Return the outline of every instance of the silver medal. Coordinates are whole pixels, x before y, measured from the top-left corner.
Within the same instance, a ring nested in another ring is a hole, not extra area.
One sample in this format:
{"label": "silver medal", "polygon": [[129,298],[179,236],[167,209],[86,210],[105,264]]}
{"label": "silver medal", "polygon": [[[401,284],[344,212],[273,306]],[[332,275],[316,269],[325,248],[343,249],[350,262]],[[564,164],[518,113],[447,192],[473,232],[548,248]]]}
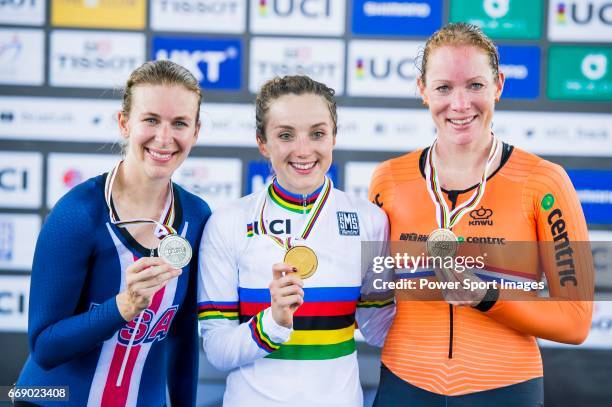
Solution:
{"label": "silver medal", "polygon": [[176,269],[180,269],[189,264],[192,256],[192,249],[189,242],[181,236],[175,234],[171,234],[164,237],[160,243],[158,248],[159,256]]}

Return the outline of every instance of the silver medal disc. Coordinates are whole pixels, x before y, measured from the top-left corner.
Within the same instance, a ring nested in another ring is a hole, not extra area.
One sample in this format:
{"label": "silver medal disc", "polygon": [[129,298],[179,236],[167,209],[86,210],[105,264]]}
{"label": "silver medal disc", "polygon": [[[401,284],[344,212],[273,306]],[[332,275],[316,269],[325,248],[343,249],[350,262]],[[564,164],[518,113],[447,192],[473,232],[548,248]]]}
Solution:
{"label": "silver medal disc", "polygon": [[164,236],[158,247],[159,256],[176,269],[180,269],[189,264],[192,256],[192,249],[190,244],[187,240],[180,236],[175,234]]}
{"label": "silver medal disc", "polygon": [[451,230],[443,228],[434,230],[429,236],[426,243],[427,253],[429,257],[453,257],[456,255],[458,248],[458,240],[455,234]]}

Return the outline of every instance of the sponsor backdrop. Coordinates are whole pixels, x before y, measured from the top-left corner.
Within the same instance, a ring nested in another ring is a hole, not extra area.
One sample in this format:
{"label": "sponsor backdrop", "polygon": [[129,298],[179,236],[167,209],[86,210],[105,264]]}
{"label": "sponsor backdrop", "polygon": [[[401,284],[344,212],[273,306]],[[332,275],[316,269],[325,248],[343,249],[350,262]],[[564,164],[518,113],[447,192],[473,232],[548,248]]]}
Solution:
{"label": "sponsor backdrop", "polygon": [[[119,157],[116,115],[120,105],[120,88],[131,71],[147,59],[172,59],[191,70],[204,90],[201,135],[191,157],[177,173],[175,180],[206,200],[214,208],[263,186],[270,172],[255,148],[253,98],[262,83],[275,75],[304,73],[335,88],[339,104],[339,127],[335,163],[330,172],[336,186],[365,199],[370,176],[379,161],[431,144],[435,136],[432,121],[419,99],[415,83],[418,61],[426,38],[448,21],[467,21],[481,26],[496,42],[507,82],[494,119],[493,129],[503,140],[564,165],[577,189],[589,226],[598,240],[612,242],[612,0],[141,0],[0,0],[0,333],[0,347],[18,349],[0,369],[0,385],[12,383],[26,354],[25,346],[29,276],[35,241],[44,217],[62,195],[87,178],[108,170]],[[599,349],[608,349],[606,364],[610,365],[612,342],[609,302],[597,304],[591,338],[579,348],[546,347],[545,364],[562,351],[566,362],[575,366],[572,384],[564,385],[563,397],[551,390],[555,372],[547,372],[547,397],[554,406],[573,399],[568,391],[594,406],[608,388],[580,384],[592,373],[568,360],[584,360]],[[612,293],[610,244],[594,245],[600,291]]]}

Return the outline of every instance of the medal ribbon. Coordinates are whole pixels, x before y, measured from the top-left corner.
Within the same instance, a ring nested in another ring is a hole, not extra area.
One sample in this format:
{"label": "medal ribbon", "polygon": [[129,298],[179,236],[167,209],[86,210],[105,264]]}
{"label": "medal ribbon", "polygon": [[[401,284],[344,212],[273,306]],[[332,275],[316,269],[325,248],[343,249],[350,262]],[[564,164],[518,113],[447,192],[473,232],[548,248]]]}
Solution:
{"label": "medal ribbon", "polygon": [[174,202],[173,189],[170,181],[169,188],[170,192],[164,209],[160,218],[162,222],[149,219],[140,218],[122,221],[118,220],[114,215],[111,204],[112,187],[119,168],[123,161],[121,161],[108,173],[105,184],[105,198],[109,211],[111,223],[119,227],[126,227],[130,225],[143,224],[156,224],[155,236],[161,239],[167,235],[176,234],[176,230],[171,225],[173,224],[175,215],[174,208]]}
{"label": "medal ribbon", "polygon": [[[319,194],[307,219],[300,237],[302,240],[306,240],[314,229],[314,227],[322,212],[325,204],[327,202],[331,192],[332,187],[331,180],[325,175],[323,188]],[[266,204],[265,193],[259,217],[259,224],[260,234],[268,236],[269,238],[286,251],[292,247],[291,242],[291,236],[286,239],[282,239],[276,236],[269,234],[265,226],[264,219],[264,213]]]}
{"label": "medal ribbon", "polygon": [[493,139],[481,180],[471,197],[451,211],[448,206],[442,194],[441,188],[433,158],[436,141],[432,145],[427,153],[425,173],[426,177],[427,188],[436,208],[436,218],[439,228],[452,229],[466,213],[474,209],[479,203],[485,191],[487,180],[487,173],[491,165],[501,148],[502,144],[493,134]]}
{"label": "medal ribbon", "polygon": [[[174,211],[174,199],[171,181],[169,183],[169,188],[170,192],[164,209],[160,218],[161,222],[150,219],[146,219],[142,218],[123,221],[118,220],[114,215],[111,204],[112,196],[112,189],[119,167],[123,161],[120,161],[108,174],[106,179],[104,192],[107,205],[109,209],[109,214],[111,223],[119,227],[125,227],[130,225],[143,224],[156,224],[155,236],[161,239],[167,235],[176,234],[176,230],[171,226],[174,221],[175,214]],[[121,386],[130,352],[143,317],[143,311],[138,316],[123,359],[116,383],[117,388]]]}

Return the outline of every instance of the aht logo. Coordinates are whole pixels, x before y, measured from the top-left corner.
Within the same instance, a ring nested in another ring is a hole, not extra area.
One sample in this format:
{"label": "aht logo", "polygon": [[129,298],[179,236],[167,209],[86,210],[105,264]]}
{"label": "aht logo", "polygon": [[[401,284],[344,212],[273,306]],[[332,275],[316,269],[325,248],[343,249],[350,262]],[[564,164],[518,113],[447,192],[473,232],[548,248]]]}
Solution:
{"label": "aht logo", "polygon": [[12,192],[20,190],[26,190],[28,187],[28,173],[27,169],[21,169],[10,167],[5,168],[0,168],[0,191],[7,192]]}
{"label": "aht logo", "polygon": [[587,54],[583,59],[581,65],[581,71],[585,77],[591,80],[599,80],[606,75],[607,69],[607,58],[605,54]]}
{"label": "aht logo", "polygon": [[492,18],[496,19],[504,17],[508,13],[509,9],[509,0],[484,0],[483,7],[485,12]]}
{"label": "aht logo", "polygon": [[[567,23],[568,18],[577,25],[586,25],[592,22],[594,17],[602,23],[606,25],[612,25],[612,2],[595,5],[590,2],[577,2],[567,3],[561,2],[557,4],[557,22],[563,24]],[[569,14],[568,11],[568,3],[569,5]]]}
{"label": "aht logo", "polygon": [[[168,51],[163,49],[159,50],[156,55],[156,60],[164,59],[168,59],[181,65],[191,71],[199,82],[205,81],[215,83],[219,81],[220,77],[221,65],[226,61],[237,58],[238,54],[238,50],[234,47],[229,47],[224,51],[199,51],[177,50]],[[199,68],[202,62],[205,66],[205,71]]]}
{"label": "aht logo", "polygon": [[273,14],[279,17],[288,17],[298,13],[307,18],[311,18],[330,17],[331,13],[331,0],[259,0],[259,15],[263,17]]}
{"label": "aht logo", "polygon": [[392,77],[398,77],[404,80],[411,81],[415,80],[414,67],[414,58],[406,58],[398,60],[394,60],[391,58],[368,58],[358,57],[356,60],[356,75],[358,79],[364,79],[367,77],[380,80],[388,79]]}

